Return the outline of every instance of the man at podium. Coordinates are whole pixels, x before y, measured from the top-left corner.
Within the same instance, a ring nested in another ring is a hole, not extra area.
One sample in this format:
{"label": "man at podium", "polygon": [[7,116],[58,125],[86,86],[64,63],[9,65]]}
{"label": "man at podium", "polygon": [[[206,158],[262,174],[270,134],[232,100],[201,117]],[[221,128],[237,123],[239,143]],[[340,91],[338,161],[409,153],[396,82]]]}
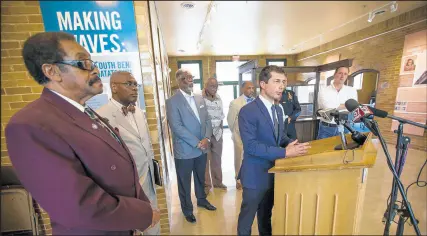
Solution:
{"label": "man at podium", "polygon": [[266,66],[261,72],[259,76],[260,95],[252,102],[243,107],[239,114],[238,123],[243,144],[244,156],[241,168],[238,177],[241,181],[243,187],[242,202],[241,209],[238,220],[238,235],[250,235],[255,213],[257,215],[259,235],[272,235],[271,219],[274,197],[274,174],[268,173],[268,170],[273,167],[276,159],[302,155],[306,154],[309,147],[309,143],[298,143],[297,140],[293,141],[289,139],[284,131],[283,110],[274,102],[280,100],[284,87],[284,82],[286,79],[285,72],[280,67],[274,66]]}

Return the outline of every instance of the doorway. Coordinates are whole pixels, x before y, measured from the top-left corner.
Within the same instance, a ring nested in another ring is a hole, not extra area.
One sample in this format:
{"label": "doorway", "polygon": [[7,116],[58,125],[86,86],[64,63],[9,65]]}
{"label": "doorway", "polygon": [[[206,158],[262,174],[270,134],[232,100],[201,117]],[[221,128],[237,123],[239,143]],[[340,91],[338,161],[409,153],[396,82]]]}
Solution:
{"label": "doorway", "polygon": [[[223,107],[224,115],[227,116],[229,108],[229,104],[238,97],[239,83],[239,72],[238,67],[247,61],[220,61],[216,61],[216,76],[218,83],[218,94],[221,98],[223,103]],[[224,128],[228,128],[228,124],[227,119],[223,119],[223,124]]]}

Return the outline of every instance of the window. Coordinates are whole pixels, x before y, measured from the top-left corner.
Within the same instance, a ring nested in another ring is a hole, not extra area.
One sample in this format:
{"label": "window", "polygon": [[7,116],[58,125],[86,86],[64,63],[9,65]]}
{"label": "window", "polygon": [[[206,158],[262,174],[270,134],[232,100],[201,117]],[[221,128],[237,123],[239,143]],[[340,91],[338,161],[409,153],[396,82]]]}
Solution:
{"label": "window", "polygon": [[275,66],[283,67],[287,65],[287,60],[285,59],[266,59],[266,64],[269,65],[277,65]]}
{"label": "window", "polygon": [[238,81],[239,79],[239,74],[238,67],[243,64],[247,62],[248,61],[216,61],[216,77],[218,81]]}
{"label": "window", "polygon": [[178,68],[181,69],[187,69],[191,72],[194,77],[193,82],[194,84],[193,89],[193,93],[201,94],[201,91],[203,87],[202,81],[203,77],[202,68],[202,61],[200,60],[196,60],[198,61],[178,61]]}
{"label": "window", "polygon": [[[309,117],[313,116],[313,111],[314,107],[313,103],[314,99],[314,84],[309,84],[311,85],[299,86],[295,86],[294,89],[295,93],[298,98],[299,104],[300,102],[301,112],[300,117]],[[315,84],[315,80],[313,80],[314,82]]]}
{"label": "window", "polygon": [[252,81],[252,74],[250,70],[249,72],[243,73],[242,76],[242,81]]}
{"label": "window", "polygon": [[358,90],[361,90],[363,85],[363,73],[361,73],[357,75],[353,78],[353,87]]}

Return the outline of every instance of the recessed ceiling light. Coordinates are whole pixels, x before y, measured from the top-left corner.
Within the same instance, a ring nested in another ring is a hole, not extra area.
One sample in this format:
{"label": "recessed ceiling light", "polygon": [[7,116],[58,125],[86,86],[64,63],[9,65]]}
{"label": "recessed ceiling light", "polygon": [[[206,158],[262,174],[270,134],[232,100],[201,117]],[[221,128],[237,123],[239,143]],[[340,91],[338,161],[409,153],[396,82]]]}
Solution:
{"label": "recessed ceiling light", "polygon": [[180,4],[182,8],[186,9],[190,9],[194,8],[195,4],[196,3],[190,2],[183,2]]}

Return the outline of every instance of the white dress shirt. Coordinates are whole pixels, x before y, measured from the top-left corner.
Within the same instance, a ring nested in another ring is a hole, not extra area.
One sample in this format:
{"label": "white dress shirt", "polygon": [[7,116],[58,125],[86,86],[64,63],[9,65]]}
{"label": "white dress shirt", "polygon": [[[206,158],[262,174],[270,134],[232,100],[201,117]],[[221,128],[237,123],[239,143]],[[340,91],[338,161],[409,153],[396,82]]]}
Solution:
{"label": "white dress shirt", "polygon": [[53,90],[48,89],[59,96],[74,106],[82,112],[84,112],[85,108],[86,107],[69,98]]}
{"label": "white dress shirt", "polygon": [[185,92],[184,91],[180,89],[181,92],[185,98],[192,109],[197,118],[200,124],[200,118],[198,113],[197,106],[195,102],[194,95],[192,91],[190,95]]}
{"label": "white dress shirt", "polygon": [[[325,87],[319,91],[318,101],[319,109],[336,108],[334,109],[339,108],[340,104],[344,104],[347,100],[351,99],[358,100],[357,90],[354,88],[350,86],[343,85],[339,92],[338,92],[333,83],[332,81],[329,86]],[[335,124],[335,121],[329,122],[324,119],[321,117],[321,121],[328,123]]]}
{"label": "white dress shirt", "polygon": [[[273,116],[272,111],[271,109],[273,104],[262,96],[263,95],[259,95],[260,99],[266,107],[268,112],[269,112],[270,117],[273,124],[274,124]],[[274,114],[277,120],[278,122],[277,115],[277,114]],[[283,112],[283,107],[281,107],[282,109]]]}
{"label": "white dress shirt", "polygon": [[[136,121],[134,113],[130,112],[128,112],[128,113],[125,117],[126,119],[137,132],[139,135],[139,132]],[[125,105],[123,105],[117,101],[115,99],[111,98],[112,103],[122,112],[122,107]],[[136,109],[135,107],[135,113],[136,111],[137,107]]]}

